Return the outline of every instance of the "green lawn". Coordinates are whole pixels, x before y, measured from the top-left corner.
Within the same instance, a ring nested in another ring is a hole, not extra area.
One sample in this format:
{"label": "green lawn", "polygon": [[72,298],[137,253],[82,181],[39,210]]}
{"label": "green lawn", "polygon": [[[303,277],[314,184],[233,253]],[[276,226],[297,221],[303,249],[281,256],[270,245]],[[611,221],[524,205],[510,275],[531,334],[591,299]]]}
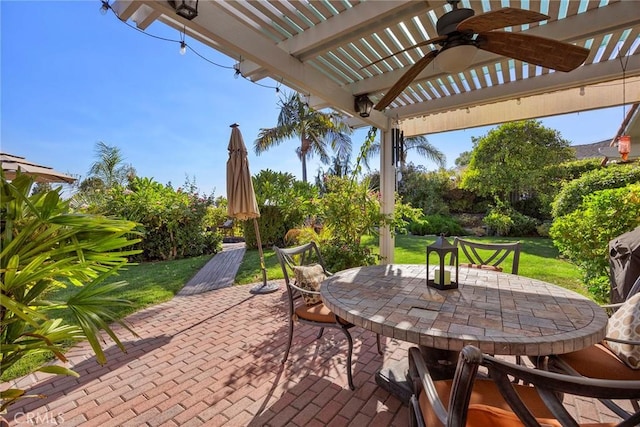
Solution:
{"label": "green lawn", "polygon": [[[558,251],[553,245],[552,240],[545,238],[506,238],[485,237],[468,239],[486,242],[510,242],[518,240],[521,242],[521,249],[519,269],[519,275],[530,277],[556,284],[584,295],[589,296],[585,287],[581,284],[579,271],[574,265],[560,258]],[[394,262],[400,264],[417,264],[426,262],[426,246],[436,241],[434,236],[417,236],[397,235],[395,245]],[[236,277],[236,284],[245,284],[261,281],[261,276],[258,250],[250,250],[246,252],[241,266]],[[283,276],[274,252],[266,248],[264,253],[268,279],[281,279]],[[366,236],[362,239],[364,244],[372,248],[377,254],[379,249],[377,238]],[[510,268],[510,260],[505,265],[507,272]],[[466,258],[461,254],[461,262],[465,262]],[[433,257],[432,262],[437,261]]]}

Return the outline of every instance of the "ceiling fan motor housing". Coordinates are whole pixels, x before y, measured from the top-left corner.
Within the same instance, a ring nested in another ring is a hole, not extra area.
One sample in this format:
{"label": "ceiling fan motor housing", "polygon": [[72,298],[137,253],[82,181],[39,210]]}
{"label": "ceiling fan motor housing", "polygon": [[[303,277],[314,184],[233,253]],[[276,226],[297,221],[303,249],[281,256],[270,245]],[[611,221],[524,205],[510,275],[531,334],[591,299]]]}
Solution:
{"label": "ceiling fan motor housing", "polygon": [[458,24],[464,20],[474,16],[475,12],[471,9],[465,8],[459,9],[453,9],[452,11],[448,12],[438,19],[436,25],[436,29],[439,36],[445,36],[457,31],[456,28]]}

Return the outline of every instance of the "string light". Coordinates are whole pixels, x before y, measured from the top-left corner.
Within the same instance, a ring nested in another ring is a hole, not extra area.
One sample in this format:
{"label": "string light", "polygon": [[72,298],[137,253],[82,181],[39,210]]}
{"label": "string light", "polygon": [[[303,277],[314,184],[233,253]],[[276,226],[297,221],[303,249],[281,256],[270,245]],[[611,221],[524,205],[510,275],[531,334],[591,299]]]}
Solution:
{"label": "string light", "polygon": [[584,96],[585,94],[585,88],[583,85],[581,88],[580,86],[579,94],[580,96]]}
{"label": "string light", "polygon": [[102,4],[99,10],[101,15],[106,15],[106,14],[110,8],[110,6],[108,2],[108,0],[102,0]]}
{"label": "string light", "polygon": [[181,39],[177,40],[163,37],[151,34],[137,27],[130,24],[126,21],[120,18],[117,12],[113,9],[109,3],[109,0],[102,0],[102,5],[99,12],[104,16],[110,9],[118,19],[118,20],[130,28],[150,37],[161,40],[180,44],[180,54],[182,55],[186,54],[186,50],[188,49],[201,59],[213,65],[221,68],[234,70],[234,78],[242,77],[244,79],[258,86],[275,90],[277,96],[280,92],[280,86],[282,83],[282,78],[276,87],[259,83],[252,80],[242,75],[239,64],[235,64],[232,66],[227,66],[219,64],[207,58],[198,52],[192,47],[185,42],[184,37],[187,28],[181,33]]}

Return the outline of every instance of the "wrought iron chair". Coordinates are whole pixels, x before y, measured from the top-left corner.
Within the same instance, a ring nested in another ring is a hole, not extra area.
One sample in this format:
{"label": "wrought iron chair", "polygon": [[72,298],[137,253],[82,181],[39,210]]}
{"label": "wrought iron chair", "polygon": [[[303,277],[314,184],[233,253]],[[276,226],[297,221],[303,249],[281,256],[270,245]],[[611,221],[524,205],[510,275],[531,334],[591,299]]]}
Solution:
{"label": "wrought iron chair", "polygon": [[[471,241],[456,237],[453,244],[459,248],[469,261],[469,263],[461,263],[460,266],[498,271],[504,271],[500,264],[512,254],[512,265],[511,274],[518,274],[520,250],[520,242],[508,243],[483,243]],[[451,265],[455,264],[455,257],[451,256]]]}
{"label": "wrought iron chair", "polygon": [[[484,354],[477,347],[467,346],[461,351],[453,380],[433,380],[418,348],[414,347],[409,350],[410,373],[414,386],[414,393],[411,399],[412,417],[411,426],[432,426],[445,425],[451,427],[474,426],[560,426],[578,426],[577,422],[563,405],[562,400],[565,394],[595,398],[605,397],[625,399],[640,398],[640,381],[592,379],[545,371],[515,364]],[[622,427],[637,425],[640,421],[640,412],[636,412],[616,425]],[[509,380],[511,376],[522,378],[528,385],[514,384]],[[481,378],[478,374],[478,367],[485,367],[489,377]]]}
{"label": "wrought iron chair", "polygon": [[[614,331],[615,327],[610,319],[607,331],[607,336],[602,342],[580,350],[564,354],[550,356],[545,358],[530,358],[540,368],[556,372],[566,373],[572,375],[603,379],[618,380],[626,379],[640,381],[640,369],[632,369],[620,356],[620,349],[635,354],[640,354],[640,340],[627,338],[638,337],[632,331],[636,329],[633,325],[640,325],[640,319],[635,319],[635,323],[626,324],[629,318],[625,316],[625,320],[621,319],[614,323],[618,324],[625,323],[624,329],[630,333],[632,337]],[[632,288],[625,303],[608,304],[603,306],[609,310],[616,310],[629,305],[630,310],[635,309],[636,315],[640,306],[640,295],[636,294],[640,286],[640,276]],[[619,416],[628,416],[630,412],[611,399],[601,399],[602,403]],[[630,402],[635,411],[640,411],[640,405],[637,399]]]}
{"label": "wrought iron chair", "polygon": [[[316,276],[314,280],[316,285],[332,273],[326,270],[319,248],[314,241],[297,247],[286,248],[272,247],[276,253],[282,269],[287,289],[289,313],[288,343],[282,363],[286,363],[292,343],[294,324],[296,322],[320,328],[317,338],[321,338],[324,328],[334,328],[339,330],[346,336],[348,343],[347,368],[348,383],[351,390],[355,389],[352,377],[352,363],[353,341],[349,331],[354,325],[335,315],[320,299],[319,285],[315,290],[301,279],[310,271]],[[379,334],[376,336],[378,353],[382,354]],[[312,270],[305,271],[305,267]]]}

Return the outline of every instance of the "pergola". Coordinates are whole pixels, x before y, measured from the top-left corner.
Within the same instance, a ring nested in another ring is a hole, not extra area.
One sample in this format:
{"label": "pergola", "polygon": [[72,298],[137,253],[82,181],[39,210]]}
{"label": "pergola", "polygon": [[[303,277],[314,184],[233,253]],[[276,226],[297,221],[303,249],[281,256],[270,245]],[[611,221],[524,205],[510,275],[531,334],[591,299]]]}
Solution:
{"label": "pergola", "polygon": [[[400,128],[406,137],[622,105],[623,101],[628,104],[640,102],[640,4],[634,0],[501,0],[462,0],[459,6],[473,9],[478,14],[506,7],[534,10],[550,16],[549,20],[504,29],[576,44],[591,49],[584,64],[567,74],[480,50],[467,70],[456,74],[443,73],[431,63],[384,111],[373,110],[368,117],[360,117],[354,110],[355,96],[366,95],[375,103],[420,58],[436,46],[429,45],[403,53],[369,67],[361,68],[372,62],[437,35],[435,27],[438,18],[452,9],[446,1],[368,0],[324,0],[198,1],[116,0],[112,7],[121,19],[133,21],[142,31],[155,21],[159,21],[233,58],[243,76],[254,81],[270,78],[307,96],[312,107],[331,108],[347,115],[353,127],[374,126],[381,130],[381,192],[383,213],[393,213],[395,181],[391,142],[392,129]],[[394,242],[389,230],[381,230],[380,252],[386,262],[392,262]],[[635,141],[640,141],[640,117],[636,110],[623,129]],[[197,16],[188,19],[176,14],[176,5],[197,3]]]}

